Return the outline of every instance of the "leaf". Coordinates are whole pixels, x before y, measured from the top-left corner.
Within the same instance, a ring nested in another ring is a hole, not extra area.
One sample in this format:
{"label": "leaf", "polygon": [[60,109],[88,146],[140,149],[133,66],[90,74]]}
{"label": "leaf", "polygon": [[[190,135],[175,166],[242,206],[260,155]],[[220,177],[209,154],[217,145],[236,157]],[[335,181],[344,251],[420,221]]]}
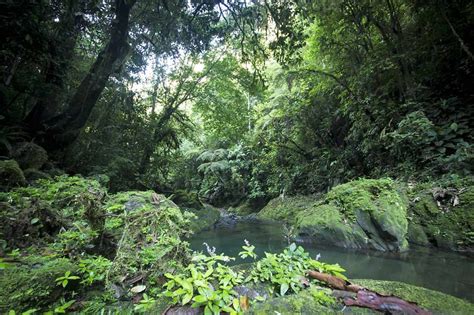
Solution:
{"label": "leaf", "polygon": [[29,222],[33,225],[39,222],[41,220],[38,218],[34,218]]}
{"label": "leaf", "polygon": [[136,294],[139,293],[140,293],[146,290],[146,286],[144,285],[138,285],[130,289],[131,292]]}
{"label": "leaf", "polygon": [[289,246],[290,251],[293,252],[296,250],[296,245],[297,244],[293,243]]}
{"label": "leaf", "polygon": [[280,295],[283,296],[284,296],[287,291],[288,291],[289,287],[288,283],[283,283],[282,285],[281,283],[280,291]]}
{"label": "leaf", "polygon": [[203,303],[207,301],[206,297],[202,296],[203,295],[198,295],[194,297],[193,300],[198,303]]}
{"label": "leaf", "polygon": [[191,300],[193,296],[192,293],[189,293],[185,295],[182,300],[182,305],[188,304]]}

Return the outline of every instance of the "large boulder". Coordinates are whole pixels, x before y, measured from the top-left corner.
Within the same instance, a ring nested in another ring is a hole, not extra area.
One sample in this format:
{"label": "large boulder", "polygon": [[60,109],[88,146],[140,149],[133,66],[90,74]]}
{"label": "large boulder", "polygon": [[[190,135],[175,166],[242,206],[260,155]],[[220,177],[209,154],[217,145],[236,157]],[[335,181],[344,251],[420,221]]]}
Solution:
{"label": "large boulder", "polygon": [[19,164],[22,169],[39,169],[48,161],[48,156],[46,150],[40,146],[34,143],[30,142],[22,142],[15,145],[12,151],[12,158],[16,160]]}
{"label": "large boulder", "polygon": [[132,287],[141,284],[150,287],[150,283],[154,283],[167,272],[172,272],[188,261],[189,249],[184,239],[191,235],[190,224],[190,219],[194,218],[193,214],[182,210],[173,202],[163,195],[150,191],[131,191],[114,194],[110,196],[104,207],[106,214],[105,233],[114,239],[117,248],[109,274],[109,285],[115,292],[118,298]]}
{"label": "large boulder", "polygon": [[221,215],[220,211],[216,208],[210,205],[206,204],[202,208],[196,209],[191,208],[186,210],[194,214],[196,218],[191,218],[190,226],[189,226],[192,231],[196,233],[208,229],[213,228],[215,224],[219,221]]}
{"label": "large boulder", "polygon": [[445,183],[430,183],[420,184],[412,188],[410,195],[410,200],[409,215],[411,219],[408,236],[409,242],[420,245],[430,245],[446,249],[463,251],[474,252],[474,179],[464,179],[464,180],[444,182]]}
{"label": "large boulder", "polygon": [[307,196],[302,196],[274,199],[259,213],[259,217],[287,222],[294,228],[298,238],[305,241],[329,244],[347,248],[367,248],[385,251],[404,251],[408,245],[406,239],[408,225],[407,216],[407,200],[403,193],[397,189],[396,183],[389,179],[361,179],[337,186],[322,198]]}
{"label": "large boulder", "polygon": [[57,285],[55,280],[68,272],[76,276],[78,267],[69,260],[64,258],[46,258],[35,256],[28,261],[24,261],[20,264],[4,269],[0,269],[0,313],[5,314],[12,310],[19,312],[26,311],[29,309],[39,309],[44,306],[48,306],[66,293],[68,289],[74,287],[74,283],[69,283],[66,290],[61,286]]}
{"label": "large boulder", "polygon": [[268,219],[283,222],[290,224],[296,224],[296,215],[301,212],[307,209],[312,207],[319,202],[318,198],[314,196],[294,196],[290,197],[278,197],[271,200],[258,214],[259,219]]}
{"label": "large boulder", "polygon": [[[53,179],[47,179],[37,180],[34,185],[14,189],[8,192],[0,193],[0,237],[4,239],[11,248],[22,247],[52,240],[60,230],[82,231],[87,227],[99,232],[103,229],[104,221],[101,205],[106,194],[105,190],[97,181],[77,176],[60,176]],[[69,233],[61,233],[67,235]]]}
{"label": "large boulder", "polygon": [[5,160],[0,162],[0,186],[7,187],[11,187],[18,186],[22,185],[26,183],[25,177],[21,169],[18,164],[15,160]]}

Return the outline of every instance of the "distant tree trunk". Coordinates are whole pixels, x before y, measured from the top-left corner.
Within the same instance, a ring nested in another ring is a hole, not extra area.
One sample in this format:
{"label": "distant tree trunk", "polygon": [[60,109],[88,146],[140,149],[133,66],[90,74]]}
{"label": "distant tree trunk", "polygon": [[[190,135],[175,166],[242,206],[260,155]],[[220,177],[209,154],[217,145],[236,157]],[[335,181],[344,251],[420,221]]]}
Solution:
{"label": "distant tree trunk", "polygon": [[147,142],[145,147],[143,153],[139,167],[139,174],[144,174],[148,167],[150,163],[150,159],[153,153],[154,149],[163,139],[166,135],[166,131],[165,129],[167,124],[172,117],[174,113],[178,110],[179,104],[177,106],[173,104],[167,106],[160,117],[154,125],[155,125],[153,132],[152,140]]}
{"label": "distant tree trunk", "polygon": [[57,150],[65,148],[75,140],[87,121],[91,112],[100,96],[111,74],[119,68],[124,62],[129,51],[128,38],[130,11],[137,0],[116,0],[115,8],[116,16],[112,22],[111,29],[110,40],[98,56],[88,73],[79,86],[68,104],[67,108],[60,114],[52,118],[45,122],[45,131],[43,141],[43,145],[50,150]]}

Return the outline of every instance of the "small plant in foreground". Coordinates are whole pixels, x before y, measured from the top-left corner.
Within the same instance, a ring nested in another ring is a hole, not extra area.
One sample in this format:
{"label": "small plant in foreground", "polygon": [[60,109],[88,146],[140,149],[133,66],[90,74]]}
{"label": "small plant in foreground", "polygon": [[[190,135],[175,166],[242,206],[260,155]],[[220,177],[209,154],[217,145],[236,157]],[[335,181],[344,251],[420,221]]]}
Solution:
{"label": "small plant in foreground", "polygon": [[61,285],[64,289],[68,284],[70,279],[71,280],[76,280],[81,278],[73,275],[72,276],[70,271],[66,271],[68,272],[65,272],[64,276],[56,278],[55,281],[57,285]]}
{"label": "small plant in foreground", "polygon": [[[164,285],[165,289],[162,295],[172,299],[175,304],[188,305],[189,303],[193,307],[204,307],[204,315],[225,313],[234,314],[240,314],[249,307],[249,300],[242,300],[234,289],[234,287],[251,283],[261,283],[268,284],[270,293],[282,296],[290,292],[296,293],[309,286],[312,290],[312,294],[320,303],[330,305],[333,301],[326,292],[318,286],[317,280],[305,279],[306,270],[316,270],[346,279],[342,272],[346,271],[338,265],[326,264],[313,259],[306,253],[302,247],[292,244],[280,254],[265,253],[265,257],[256,262],[255,266],[245,279],[243,271],[235,271],[224,263],[236,259],[222,254],[216,255],[214,250],[209,251],[211,256],[196,254],[182,273],[177,275],[165,274],[169,281]],[[243,258],[250,257],[256,259],[255,248],[246,240],[239,255]],[[263,298],[256,298],[258,302]]]}
{"label": "small plant in foreground", "polygon": [[139,303],[135,305],[134,310],[135,311],[139,312],[143,312],[151,310],[154,306],[156,302],[154,298],[150,297],[145,293]]}
{"label": "small plant in foreground", "polygon": [[254,259],[258,258],[257,257],[256,253],[253,251],[255,250],[255,246],[251,245],[246,239],[244,240],[245,244],[246,245],[242,246],[243,251],[239,252],[239,256],[243,259],[250,257]]}

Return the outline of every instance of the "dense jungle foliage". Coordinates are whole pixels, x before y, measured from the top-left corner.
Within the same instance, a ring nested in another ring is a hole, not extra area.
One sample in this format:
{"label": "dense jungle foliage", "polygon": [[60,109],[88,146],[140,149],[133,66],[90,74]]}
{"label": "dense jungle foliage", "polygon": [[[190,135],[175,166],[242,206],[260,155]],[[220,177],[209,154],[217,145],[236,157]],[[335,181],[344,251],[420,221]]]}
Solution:
{"label": "dense jungle foliage", "polygon": [[[286,222],[289,239],[297,236],[350,248],[405,251],[410,243],[473,253],[474,243],[474,131],[474,5],[472,1],[344,0],[257,0],[253,1],[215,0],[21,0],[0,2],[0,269],[0,311],[64,313],[69,310],[96,313],[119,300],[133,301],[135,312],[154,311],[158,304],[191,304],[207,313],[238,313],[249,310],[250,304],[311,288],[306,294],[317,301],[315,308],[336,306],[333,296],[316,281],[302,285],[299,277],[310,267],[343,280],[343,268],[310,259],[302,248],[292,245],[282,254],[268,254],[253,264],[259,267],[237,271],[224,263],[232,258],[212,252],[192,258],[186,239],[194,232],[213,224],[220,216],[217,206],[242,216],[259,212],[256,217]],[[234,288],[252,282],[265,284],[271,291],[250,301],[240,299]],[[246,244],[241,255],[255,259],[251,244]],[[273,270],[277,264],[291,266],[292,270]],[[428,303],[421,306],[440,310]]]}

